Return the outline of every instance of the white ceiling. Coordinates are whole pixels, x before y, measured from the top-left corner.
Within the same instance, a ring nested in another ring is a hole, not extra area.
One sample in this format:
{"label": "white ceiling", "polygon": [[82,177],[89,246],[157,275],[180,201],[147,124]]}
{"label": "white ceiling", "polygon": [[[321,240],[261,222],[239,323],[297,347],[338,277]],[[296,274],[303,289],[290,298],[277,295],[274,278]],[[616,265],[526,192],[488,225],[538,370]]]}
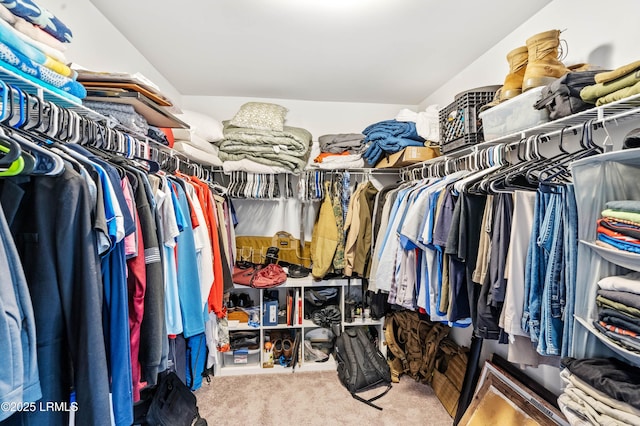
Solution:
{"label": "white ceiling", "polygon": [[475,0],[221,0],[178,2],[166,0],[90,0],[174,86],[183,95],[200,95],[400,104],[416,105],[552,0]]}

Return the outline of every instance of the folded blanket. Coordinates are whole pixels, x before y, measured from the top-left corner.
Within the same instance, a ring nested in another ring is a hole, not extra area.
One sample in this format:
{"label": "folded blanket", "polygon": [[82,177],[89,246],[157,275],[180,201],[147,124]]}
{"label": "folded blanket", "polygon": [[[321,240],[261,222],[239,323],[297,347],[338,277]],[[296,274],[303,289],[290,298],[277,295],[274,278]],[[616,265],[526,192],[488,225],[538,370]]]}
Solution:
{"label": "folded blanket", "polygon": [[236,171],[259,174],[272,174],[289,173],[290,171],[282,167],[265,165],[248,159],[244,159],[236,161],[226,161],[222,163],[223,171],[226,173],[230,173]]}
{"label": "folded blanket", "polygon": [[363,132],[366,136],[365,141],[369,146],[363,156],[370,165],[375,165],[383,155],[385,153],[395,153],[408,146],[424,146],[424,139],[417,134],[415,122],[399,122],[395,120],[388,120],[369,125]]}
{"label": "folded blanket", "polygon": [[364,144],[364,134],[352,133],[350,134],[333,134],[323,135],[318,138],[320,148],[322,152],[334,153],[338,154],[347,151],[351,154],[361,154],[367,148]]}
{"label": "folded blanket", "polygon": [[0,19],[1,19],[7,22],[12,25],[13,25],[17,22],[18,18],[18,17],[9,11],[4,5],[0,4]]}
{"label": "folded blanket", "polygon": [[361,156],[357,154],[351,154],[347,151],[343,151],[345,152],[338,153],[322,152],[313,159],[314,163],[322,163],[325,159],[333,157],[337,157],[354,156],[362,158],[361,157]]}
{"label": "folded blanket", "polygon": [[598,99],[613,93],[619,90],[633,86],[640,81],[640,70],[636,70],[607,83],[600,83],[584,87],[580,92],[580,96],[584,102],[595,104]]}
{"label": "folded blanket", "polygon": [[7,22],[0,18],[0,40],[13,50],[22,54],[35,62],[48,68],[57,73],[75,80],[78,74],[66,65],[47,55],[42,51],[30,43],[28,37],[18,31]]}
{"label": "folded blanket", "polygon": [[131,130],[146,136],[149,128],[148,123],[144,117],[136,112],[134,106],[127,104],[123,104],[111,102],[91,101],[85,101],[84,105],[104,116],[112,119]]}
{"label": "folded blanket", "polygon": [[636,70],[640,69],[640,61],[635,61],[630,63],[623,66],[617,68],[611,71],[606,71],[596,74],[594,78],[596,83],[606,83],[617,79],[627,74]]}
{"label": "folded blanket", "polygon": [[62,52],[66,51],[67,47],[66,45],[44,31],[39,27],[19,17],[16,20],[12,25],[19,31],[36,41],[46,45],[58,51]]}
{"label": "folded blanket", "polygon": [[21,73],[27,74],[31,77],[42,81],[52,86],[77,98],[81,99],[86,97],[86,90],[81,84],[69,78],[55,72],[31,60],[18,52],[13,51],[10,47],[5,44],[0,42],[0,61],[4,62],[21,71]]}
{"label": "folded blanket", "polygon": [[285,126],[283,131],[263,130],[235,127],[230,126],[225,122],[224,133],[225,139],[219,144],[220,150],[220,158],[224,161],[233,161],[248,159],[270,166],[281,166],[288,170],[297,171],[303,170],[306,162],[311,141],[311,135],[306,129]]}
{"label": "folded blanket", "polygon": [[[37,27],[14,15],[4,6],[0,3],[0,19],[11,25],[21,39],[51,57],[63,63],[68,63],[63,52],[66,48],[64,44],[55,39]],[[42,41],[46,38],[46,42]]]}
{"label": "folded blanket", "polygon": [[0,3],[6,7],[15,15],[23,18],[29,22],[41,28],[55,38],[62,42],[69,42],[73,39],[71,30],[48,10],[39,6],[31,0],[0,0]]}
{"label": "folded blanket", "polygon": [[239,150],[235,153],[231,153],[223,150],[221,145],[219,154],[220,158],[223,162],[230,161],[237,161],[245,159],[251,160],[268,166],[281,167],[289,171],[293,171],[295,172],[303,170],[306,163],[305,159],[281,153],[269,152],[250,152]]}
{"label": "folded blanket", "polygon": [[364,160],[361,155],[347,155],[345,156],[340,156],[328,157],[324,159],[322,163],[314,163],[310,164],[308,168],[313,169],[331,170],[344,169],[353,169],[366,168]]}
{"label": "folded blanket", "polygon": [[219,167],[223,164],[220,158],[214,153],[204,151],[198,148],[191,145],[186,141],[179,140],[175,140],[173,148],[187,157],[193,160],[205,165],[209,165],[215,167]]}
{"label": "folded blanket", "polygon": [[229,126],[226,121],[223,129],[225,140],[236,141],[250,145],[259,145],[266,144],[274,146],[283,145],[289,147],[291,152],[297,152],[306,153],[309,149],[311,142],[311,134],[305,129],[287,126],[284,127],[283,131],[264,130]]}
{"label": "folded blanket", "polygon": [[416,130],[419,135],[426,140],[434,142],[439,142],[440,139],[439,134],[439,113],[437,105],[431,105],[421,112],[415,112],[408,109],[402,109],[398,114],[395,119],[400,122],[414,122],[416,125]]}
{"label": "folded blanket", "polygon": [[[640,94],[640,79],[637,83],[632,86],[626,87],[618,90],[605,96],[598,98],[596,102],[596,106],[599,106],[618,101],[635,95]],[[636,73],[640,74],[640,72]]]}
{"label": "folded blanket", "polygon": [[381,122],[375,123],[367,127],[362,133],[366,136],[366,140],[384,139],[389,136],[393,136],[401,138],[412,139],[423,142],[425,140],[417,134],[415,123],[411,122],[400,122],[396,120],[387,120]]}

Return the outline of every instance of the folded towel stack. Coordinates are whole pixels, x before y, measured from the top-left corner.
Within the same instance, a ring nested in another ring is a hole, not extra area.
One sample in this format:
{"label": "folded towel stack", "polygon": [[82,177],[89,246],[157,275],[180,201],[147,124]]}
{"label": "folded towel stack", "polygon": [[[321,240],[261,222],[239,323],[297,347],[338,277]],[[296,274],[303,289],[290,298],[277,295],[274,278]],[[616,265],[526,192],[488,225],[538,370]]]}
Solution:
{"label": "folded towel stack", "polygon": [[22,76],[31,81],[64,96],[77,103],[86,96],[86,91],[83,86],[76,81],[77,73],[65,64],[66,60],[64,53],[65,47],[64,43],[70,42],[72,38],[71,31],[57,18],[49,11],[39,6],[31,0],[0,0],[0,66]]}

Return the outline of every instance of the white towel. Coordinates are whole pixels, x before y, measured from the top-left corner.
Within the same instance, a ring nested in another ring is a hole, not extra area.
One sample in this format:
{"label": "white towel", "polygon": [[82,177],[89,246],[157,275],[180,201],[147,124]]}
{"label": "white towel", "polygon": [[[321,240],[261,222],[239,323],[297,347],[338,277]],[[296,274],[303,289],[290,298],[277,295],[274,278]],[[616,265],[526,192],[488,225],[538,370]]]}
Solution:
{"label": "white towel", "polygon": [[416,130],[419,136],[423,137],[425,140],[437,143],[440,141],[439,132],[439,113],[437,105],[430,105],[422,112],[415,112],[408,109],[402,109],[398,114],[395,119],[401,122],[414,122],[416,125]]}

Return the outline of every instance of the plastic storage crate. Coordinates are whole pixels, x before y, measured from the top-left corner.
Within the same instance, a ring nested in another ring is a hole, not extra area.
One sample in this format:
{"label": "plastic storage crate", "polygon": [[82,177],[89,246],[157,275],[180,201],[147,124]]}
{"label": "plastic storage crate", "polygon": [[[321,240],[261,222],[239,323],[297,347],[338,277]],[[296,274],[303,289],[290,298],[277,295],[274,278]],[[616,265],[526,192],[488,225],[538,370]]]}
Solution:
{"label": "plastic storage crate", "polygon": [[483,132],[485,140],[491,140],[499,138],[527,129],[543,124],[549,121],[549,115],[547,109],[537,110],[534,108],[534,104],[541,99],[543,90],[546,86],[540,86],[529,90],[511,99],[505,101],[479,114],[483,124]]}
{"label": "plastic storage crate", "polygon": [[466,91],[456,95],[454,102],[439,111],[439,115],[441,148],[442,153],[446,154],[483,141],[482,127],[482,123],[478,116],[480,107],[492,101],[496,92],[501,86],[486,86]]}

